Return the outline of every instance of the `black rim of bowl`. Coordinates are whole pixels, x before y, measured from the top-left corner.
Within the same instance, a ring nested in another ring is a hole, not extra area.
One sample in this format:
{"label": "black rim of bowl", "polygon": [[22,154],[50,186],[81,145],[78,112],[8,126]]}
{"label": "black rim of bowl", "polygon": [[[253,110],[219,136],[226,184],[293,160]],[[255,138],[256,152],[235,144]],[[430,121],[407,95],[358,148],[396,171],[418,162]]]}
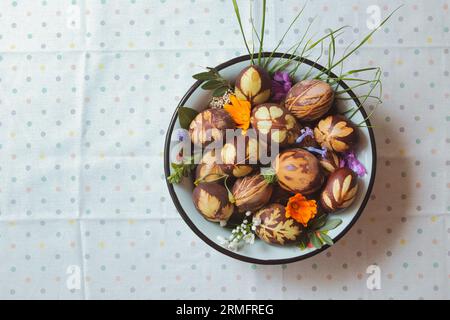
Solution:
{"label": "black rim of bowl", "polygon": [[[253,258],[241,255],[239,253],[231,251],[219,245],[202,233],[187,215],[179,201],[172,184],[167,181],[167,178],[170,174],[170,158],[169,160],[171,138],[174,126],[178,118],[178,108],[185,104],[195,90],[197,90],[203,81],[196,81],[183,97],[177,107],[171,119],[165,141],[164,152],[164,166],[166,181],[170,195],[179,213],[183,219],[188,225],[203,241],[216,250],[228,256],[245,262],[259,264],[269,265],[286,264],[306,259],[316,255],[331,247],[326,245],[309,253],[295,257],[283,259],[273,259],[265,260]],[[359,218],[368,202],[374,184],[376,169],[376,145],[373,131],[369,120],[366,120],[369,134],[372,151],[372,170],[368,187],[366,194],[356,214],[347,226],[333,240],[335,244],[338,241],[349,231]],[[310,60],[293,55],[275,52],[272,57],[292,59],[309,65],[321,71],[327,70],[324,67]],[[251,58],[250,54],[234,58],[215,67],[219,71],[232,65],[245,61],[249,61]],[[360,101],[351,89],[348,93],[356,104],[360,106]],[[346,90],[350,88],[343,81],[339,81],[340,86]],[[359,110],[366,119],[367,114],[362,106]],[[264,52],[262,56],[266,57],[272,53]],[[331,76],[336,77],[335,73],[330,73]]]}

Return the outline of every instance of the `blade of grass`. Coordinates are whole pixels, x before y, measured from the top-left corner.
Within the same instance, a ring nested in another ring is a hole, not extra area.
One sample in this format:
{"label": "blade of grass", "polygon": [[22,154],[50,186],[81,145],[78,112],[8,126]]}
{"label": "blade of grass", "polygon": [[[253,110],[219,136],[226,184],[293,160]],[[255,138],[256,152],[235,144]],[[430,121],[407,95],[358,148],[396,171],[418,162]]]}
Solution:
{"label": "blade of grass", "polygon": [[261,59],[263,48],[264,37],[265,29],[266,8],[266,0],[263,0],[263,12],[261,30],[261,34],[259,51],[258,56],[258,65],[261,66]]}
{"label": "blade of grass", "polygon": [[[240,29],[242,37],[243,37],[244,43],[249,54],[250,56],[251,54],[251,53],[247,42],[243,28],[238,3],[237,5],[237,0],[232,0],[235,13]],[[254,63],[253,58],[251,61],[252,66]]]}
{"label": "blade of grass", "polygon": [[[379,25],[363,38],[363,40],[354,48],[349,52],[344,55],[340,60],[332,65],[329,71],[344,61],[356,51],[360,48],[371,38],[373,34],[381,28],[392,16],[396,11],[400,9],[403,5],[402,5],[398,7],[387,16]],[[322,71],[321,74],[326,73],[326,71]]]}
{"label": "blade of grass", "polygon": [[268,58],[266,60],[264,64],[264,68],[268,68],[267,67],[270,63],[272,61],[274,52],[276,52],[283,42],[285,38],[295,23],[301,15],[303,12],[305,8],[307,3],[305,3],[300,11],[295,17],[290,24],[280,40],[277,45],[272,51]]}

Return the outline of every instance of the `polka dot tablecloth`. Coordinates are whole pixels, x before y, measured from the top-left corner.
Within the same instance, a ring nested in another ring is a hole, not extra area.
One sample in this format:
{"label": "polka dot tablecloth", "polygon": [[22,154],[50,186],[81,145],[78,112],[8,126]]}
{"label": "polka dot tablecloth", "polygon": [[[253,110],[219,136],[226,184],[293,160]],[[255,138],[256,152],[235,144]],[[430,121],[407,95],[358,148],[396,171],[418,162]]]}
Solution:
{"label": "polka dot tablecloth", "polygon": [[[104,0],[4,0],[0,6],[0,297],[7,299],[29,298],[38,299],[226,298],[297,299],[415,299],[450,299],[449,133],[450,109],[450,13],[448,0],[374,1],[353,0],[337,1],[309,0],[302,19],[285,39],[284,50],[297,41],[310,20],[317,17],[311,34],[342,25],[352,25],[337,44],[341,52],[350,43],[368,33],[368,20],[374,7],[383,18],[403,1],[405,6],[345,65],[350,69],[379,64],[383,69],[383,104],[373,115],[378,151],[378,170],[374,190],[367,207],[360,219],[347,235],[332,248],[306,261],[280,266],[263,266],[244,263],[220,254],[203,243],[182,221],[169,197],[163,175],[163,142],[169,120],[180,98],[193,82],[191,75],[202,70],[202,66],[212,66],[245,53],[230,1],[184,0],[180,1]],[[265,49],[272,49],[302,5],[303,1],[269,0]],[[367,286],[369,265],[379,266],[380,288],[376,290]],[[243,20],[250,18],[250,6],[240,0]],[[260,17],[261,1],[254,1],[253,14],[257,21]]]}

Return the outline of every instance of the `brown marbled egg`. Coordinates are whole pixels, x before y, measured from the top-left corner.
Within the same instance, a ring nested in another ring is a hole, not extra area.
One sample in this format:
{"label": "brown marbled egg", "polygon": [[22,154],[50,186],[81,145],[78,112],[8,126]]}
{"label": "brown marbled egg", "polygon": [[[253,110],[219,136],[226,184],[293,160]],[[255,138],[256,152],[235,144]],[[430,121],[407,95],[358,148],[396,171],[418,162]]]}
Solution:
{"label": "brown marbled egg", "polygon": [[308,122],[316,120],[320,118],[330,110],[334,97],[334,92],[330,85],[323,81],[314,79],[312,80],[304,80],[295,84],[288,92],[284,102],[285,107],[299,120]]}
{"label": "brown marbled egg", "polygon": [[[249,174],[253,171],[253,166],[246,164],[235,164],[235,162],[225,163],[222,160],[222,148],[218,149],[212,148],[211,150],[207,150],[204,154],[199,165],[197,169],[198,171],[205,172],[209,171],[212,173],[217,173],[221,171],[224,174],[230,175],[234,177],[241,177],[245,176]],[[214,179],[214,175],[210,180],[213,181]]]}
{"label": "brown marbled egg", "polygon": [[257,211],[253,217],[261,222],[256,228],[255,232],[258,237],[264,241],[270,244],[285,245],[294,243],[298,241],[303,229],[301,225],[292,218],[286,218],[285,213],[285,207],[280,204],[270,204]]}
{"label": "brown marbled egg", "polygon": [[196,169],[195,174],[195,179],[196,181],[207,182],[211,182],[218,181],[224,178],[225,173],[221,166],[220,165],[213,163],[215,164],[199,164]]}
{"label": "brown marbled egg", "polygon": [[275,185],[274,183],[272,195],[270,200],[269,203],[277,203],[281,204],[285,206],[287,203],[290,197],[294,195],[293,193],[288,191],[283,188],[277,183]]}
{"label": "brown marbled egg", "polygon": [[273,189],[272,185],[267,183],[263,176],[256,174],[251,176],[247,176],[243,178],[238,179],[235,183],[232,189],[232,193],[237,207],[239,212],[254,211],[260,208],[266,204],[270,199]]}
{"label": "brown marbled egg", "polygon": [[320,196],[320,202],[323,208],[328,212],[334,212],[340,209],[349,207],[353,202],[356,196],[358,188],[357,176],[351,169],[344,167],[336,170],[329,176],[325,187]]}
{"label": "brown marbled egg", "polygon": [[259,158],[260,146],[257,138],[241,135],[226,142],[222,148],[221,153],[221,159],[224,164],[257,164]]}
{"label": "brown marbled egg", "polygon": [[325,173],[328,174],[332,173],[336,170],[340,168],[341,163],[341,159],[340,158],[335,152],[328,150],[326,153],[325,157],[324,157],[319,160],[321,165],[324,170]]}
{"label": "brown marbled egg", "polygon": [[321,187],[324,181],[324,176],[319,161],[312,153],[300,148],[295,148],[286,150],[280,153],[275,160],[274,167],[278,180],[280,186],[290,192],[295,193],[300,193],[304,195],[308,195],[313,193]]}
{"label": "brown marbled egg", "polygon": [[227,191],[225,187],[217,183],[211,182],[209,183],[202,183],[195,187],[192,194],[193,202],[198,211],[208,220],[215,222],[223,221],[227,221],[230,217],[235,209],[233,204],[229,200]]}
{"label": "brown marbled egg", "polygon": [[270,143],[278,143],[281,148],[295,143],[296,139],[300,134],[300,128],[296,120],[288,110],[275,103],[266,103],[253,107],[250,121],[253,128],[261,135],[267,137],[267,141]]}
{"label": "brown marbled egg", "polygon": [[228,112],[223,109],[206,109],[198,114],[191,123],[189,127],[189,133],[191,140],[195,145],[199,145],[204,146],[214,141],[220,141],[224,139],[226,129],[235,129],[236,125],[231,117]]}
{"label": "brown marbled egg", "polygon": [[323,147],[327,148],[329,150],[337,152],[344,152],[355,146],[358,141],[358,133],[355,126],[348,120],[344,117],[339,115],[331,115],[320,121],[314,129],[315,140]]}
{"label": "brown marbled egg", "polygon": [[271,92],[271,79],[267,71],[260,67],[255,65],[253,65],[243,69],[238,75],[236,79],[235,86],[235,94],[238,100],[245,100],[249,101],[253,105],[260,104],[266,102],[270,98]]}

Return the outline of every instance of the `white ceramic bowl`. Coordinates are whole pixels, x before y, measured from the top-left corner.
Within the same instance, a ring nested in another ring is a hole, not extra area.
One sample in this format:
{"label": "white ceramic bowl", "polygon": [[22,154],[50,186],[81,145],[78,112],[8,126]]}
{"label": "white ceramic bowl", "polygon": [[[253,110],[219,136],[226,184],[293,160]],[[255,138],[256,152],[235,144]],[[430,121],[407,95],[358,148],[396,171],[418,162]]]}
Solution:
{"label": "white ceramic bowl", "polygon": [[[278,246],[270,245],[260,240],[255,241],[254,245],[247,245],[236,253],[221,246],[217,241],[217,236],[229,237],[230,230],[222,227],[217,223],[209,222],[200,215],[194,206],[192,199],[193,184],[190,179],[184,179],[183,183],[175,185],[167,184],[172,199],[181,216],[194,232],[205,242],[217,250],[229,256],[243,261],[260,264],[283,264],[305,259],[325,250],[330,246],[325,245],[320,249],[310,248],[302,251],[296,246]],[[329,232],[329,236],[336,242],[352,227],[361,214],[369,198],[374,183],[376,164],[376,153],[374,136],[371,128],[359,128],[360,139],[357,148],[358,159],[365,165],[368,174],[359,179],[359,188],[357,196],[352,205],[338,214],[343,222],[339,227]],[[211,96],[210,92],[200,88],[202,81],[197,81],[188,91],[178,105],[185,106],[201,111],[207,106]],[[249,65],[250,56],[246,55],[232,59],[216,67],[223,77],[230,80],[234,80],[240,71]],[[170,161],[170,151],[177,140],[174,131],[180,128],[176,109],[168,129],[165,145],[165,174],[167,178],[171,174]],[[338,101],[337,106],[339,111],[347,110],[359,104],[354,92],[350,91],[346,95],[352,99]],[[320,70],[324,67],[306,59],[302,59],[303,62],[296,75],[304,75],[311,67]],[[355,123],[361,122],[367,115],[364,109],[360,108],[359,112],[351,119]],[[282,57],[283,53],[277,53],[273,56],[278,58]],[[340,82],[342,88],[348,88],[347,84]],[[291,57],[286,54],[283,59]],[[367,121],[369,127],[371,122]]]}

